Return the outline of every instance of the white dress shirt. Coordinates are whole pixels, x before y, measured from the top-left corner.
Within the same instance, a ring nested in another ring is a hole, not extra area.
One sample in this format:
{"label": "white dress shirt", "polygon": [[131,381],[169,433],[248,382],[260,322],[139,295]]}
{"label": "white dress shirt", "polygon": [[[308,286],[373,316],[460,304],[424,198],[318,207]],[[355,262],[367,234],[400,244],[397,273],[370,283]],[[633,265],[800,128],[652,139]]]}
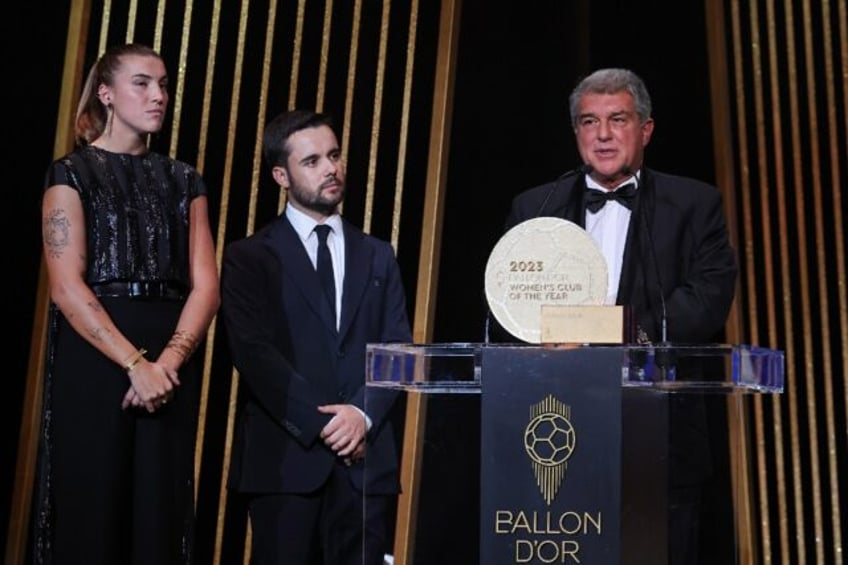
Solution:
{"label": "white dress shirt", "polygon": [[[332,259],[334,275],[336,301],[336,327],[338,330],[341,309],[343,284],[345,269],[345,244],[341,216],[335,213],[323,223],[331,227],[327,242]],[[314,267],[317,265],[317,259],[318,237],[314,230],[317,222],[313,219],[293,206],[287,205],[285,211],[286,217],[292,225],[300,238]]]}
{"label": "white dress shirt", "polygon": [[[605,304],[615,304],[619,288],[624,253],[631,214],[631,210],[614,200],[609,200],[596,214],[586,210],[585,222],[586,230],[599,247],[606,261],[608,268],[608,290]],[[588,189],[595,190],[608,191],[590,177],[586,176],[586,185]],[[639,187],[637,171],[635,178],[629,178],[618,185],[616,189],[635,181]]]}

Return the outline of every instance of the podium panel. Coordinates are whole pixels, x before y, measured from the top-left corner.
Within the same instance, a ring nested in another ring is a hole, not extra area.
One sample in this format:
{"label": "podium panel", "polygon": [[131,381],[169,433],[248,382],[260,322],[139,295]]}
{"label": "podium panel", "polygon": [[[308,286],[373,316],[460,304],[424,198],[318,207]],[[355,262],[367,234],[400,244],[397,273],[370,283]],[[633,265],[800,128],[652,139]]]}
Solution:
{"label": "podium panel", "polygon": [[[710,420],[708,406],[738,395],[781,393],[783,385],[783,352],[747,346],[610,347],[590,346],[569,349],[518,345],[446,344],[369,344],[366,404],[393,395],[402,488],[398,503],[393,552],[385,561],[396,564],[605,563],[684,564],[693,543],[703,563],[734,563],[738,554],[732,483],[736,469],[725,469],[727,461],[709,440],[709,434],[727,435],[726,419]],[[697,515],[697,496],[708,496],[710,515]],[[708,521],[710,532],[697,537]]]}

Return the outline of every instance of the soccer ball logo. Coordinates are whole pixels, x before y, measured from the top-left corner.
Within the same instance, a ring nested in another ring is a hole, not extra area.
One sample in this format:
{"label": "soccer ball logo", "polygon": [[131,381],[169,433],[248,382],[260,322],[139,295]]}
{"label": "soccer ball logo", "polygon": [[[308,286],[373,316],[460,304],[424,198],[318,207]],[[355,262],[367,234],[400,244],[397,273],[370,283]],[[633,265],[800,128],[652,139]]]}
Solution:
{"label": "soccer ball logo", "polygon": [[570,422],[561,414],[550,412],[546,412],[538,415],[532,419],[525,429],[524,442],[527,453],[534,462],[545,467],[553,467],[565,463],[572,454],[575,446],[575,432]]}

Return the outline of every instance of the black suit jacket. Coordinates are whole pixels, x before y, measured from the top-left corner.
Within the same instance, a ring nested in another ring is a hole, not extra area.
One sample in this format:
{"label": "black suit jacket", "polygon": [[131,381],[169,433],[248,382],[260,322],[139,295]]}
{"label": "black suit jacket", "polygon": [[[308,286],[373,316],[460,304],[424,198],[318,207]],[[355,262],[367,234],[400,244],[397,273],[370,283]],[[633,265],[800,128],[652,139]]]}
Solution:
{"label": "black suit jacket", "polygon": [[[222,271],[222,314],[234,364],[240,375],[239,409],[228,480],[229,487],[241,492],[273,492],[306,493],[319,488],[330,474],[336,456],[318,436],[332,416],[318,413],[319,404],[353,404],[367,412],[373,424],[367,436],[368,494],[391,494],[399,491],[395,444],[388,416],[389,402],[371,402],[365,407],[366,344],[374,342],[412,342],[404,291],[392,246],[370,236],[344,221],[346,271],[343,284],[339,331],[316,272],[297,233],[284,215],[252,236],[230,244],[225,250]],[[354,487],[363,488],[364,466],[361,461],[348,468]]]}
{"label": "black suit jacket", "polygon": [[[654,343],[660,342],[663,311],[660,289],[666,304],[668,341],[676,345],[714,343],[720,338],[734,295],[738,267],[735,254],[730,244],[719,192],[712,186],[693,179],[666,174],[643,168],[626,240],[617,304],[630,306],[640,337]],[[670,433],[671,481],[676,487],[700,483],[712,472],[705,403],[699,395],[673,395],[670,405]],[[506,224],[507,229],[533,217],[550,216],[565,218],[585,228],[584,194],[585,190],[585,175],[568,175],[556,181],[523,192],[514,199]],[[689,362],[678,365],[678,378],[701,379],[713,369]]]}
{"label": "black suit jacket", "polygon": [[[660,342],[662,317],[661,288],[666,304],[668,340],[676,344],[708,343],[716,340],[722,331],[734,297],[737,271],[736,255],[730,245],[719,192],[712,186],[693,179],[642,169],[640,186],[632,212],[625,248],[617,304],[629,305],[637,324],[652,342]],[[584,195],[585,175],[567,177],[532,189],[518,195],[513,201],[506,225],[507,230],[525,220],[540,216],[561,217],[585,228]]]}

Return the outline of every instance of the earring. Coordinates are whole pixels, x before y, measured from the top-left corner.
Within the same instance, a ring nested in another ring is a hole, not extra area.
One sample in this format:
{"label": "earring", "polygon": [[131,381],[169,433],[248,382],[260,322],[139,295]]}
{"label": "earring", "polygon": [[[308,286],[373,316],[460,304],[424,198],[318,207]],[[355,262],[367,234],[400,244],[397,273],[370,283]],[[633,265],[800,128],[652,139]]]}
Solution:
{"label": "earring", "polygon": [[114,112],[112,107],[111,102],[106,104],[107,115],[106,128],[106,135],[111,136],[112,125]]}

